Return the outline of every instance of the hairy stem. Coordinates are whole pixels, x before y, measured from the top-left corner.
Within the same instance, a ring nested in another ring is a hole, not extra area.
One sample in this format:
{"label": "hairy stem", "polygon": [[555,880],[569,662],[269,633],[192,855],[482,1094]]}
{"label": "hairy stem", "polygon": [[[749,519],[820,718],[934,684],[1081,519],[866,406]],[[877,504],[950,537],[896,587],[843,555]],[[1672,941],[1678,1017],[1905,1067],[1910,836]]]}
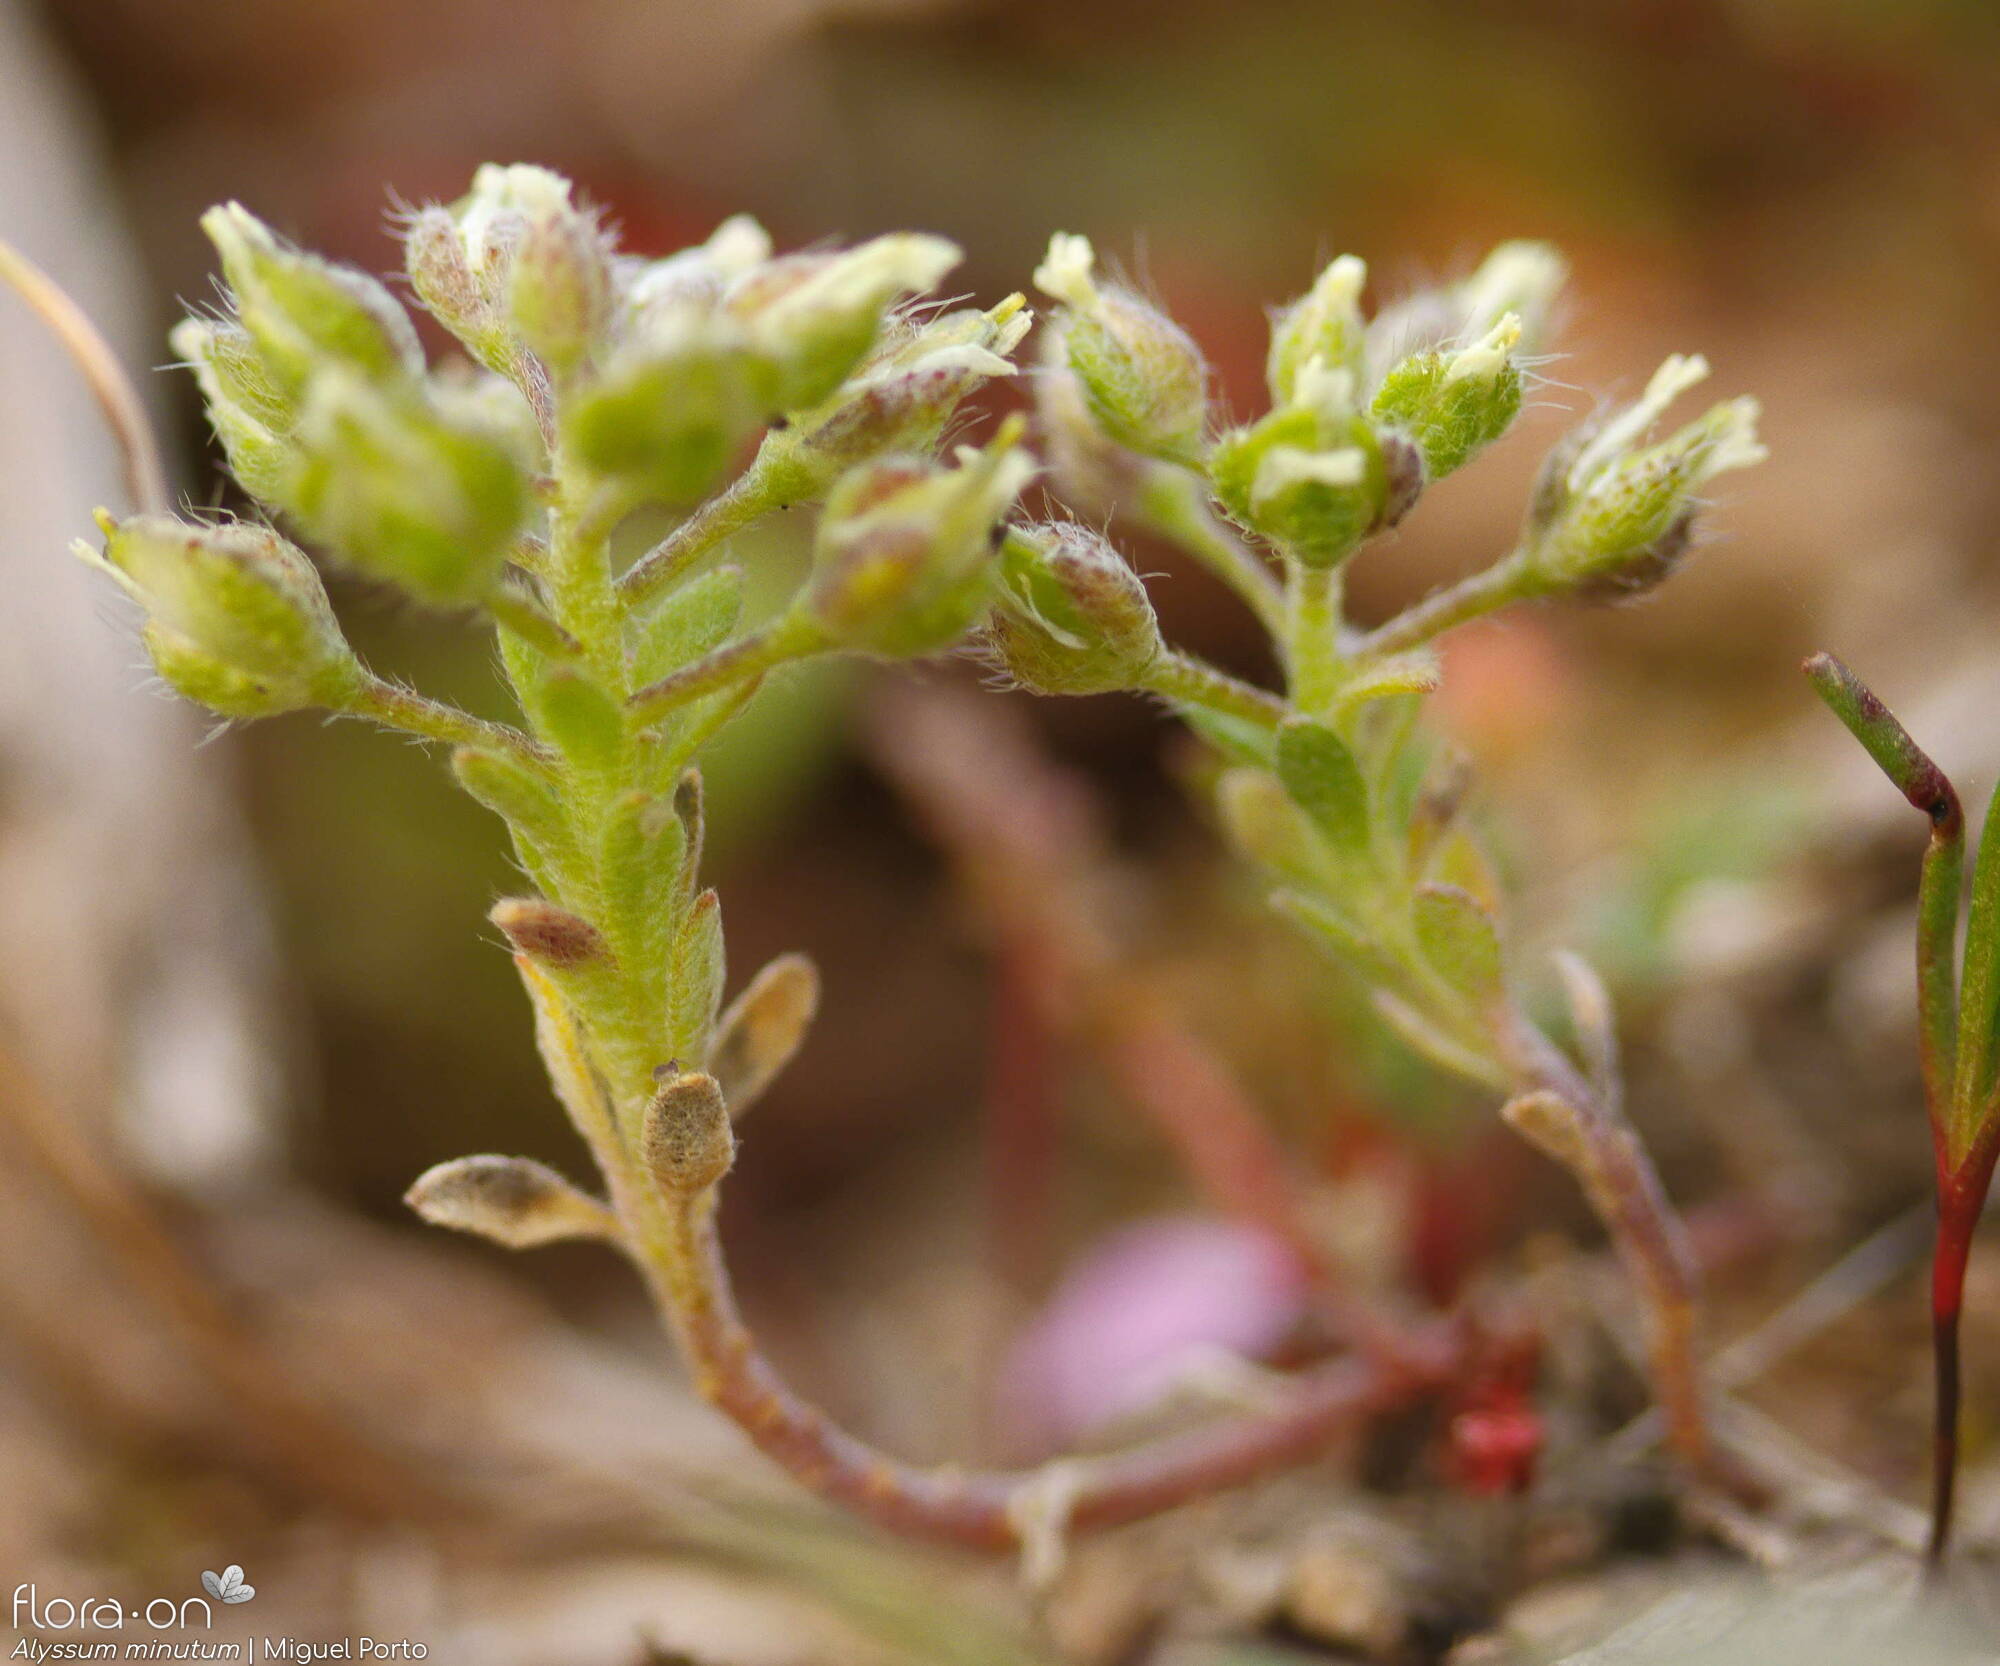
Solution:
{"label": "hairy stem", "polygon": [[1335,566],[1309,566],[1295,561],[1290,564],[1287,587],[1287,662],[1293,704],[1308,715],[1323,716],[1338,691],[1341,663],[1339,639],[1343,588],[1342,568]]}
{"label": "hairy stem", "polygon": [[1177,650],[1170,650],[1156,658],[1145,674],[1144,691],[1169,700],[1205,708],[1269,729],[1285,716],[1285,704],[1272,694],[1233,677],[1195,657]]}
{"label": "hairy stem", "polygon": [[1129,1522],[1295,1465],[1368,1418],[1442,1385],[1450,1376],[1457,1349],[1443,1330],[1427,1333],[1422,1347],[1408,1347],[1395,1366],[1373,1358],[1348,1358],[1299,1376],[1269,1411],[1113,1454],[1063,1461],[1046,1469],[1022,1471],[916,1467],[891,1457],[835,1424],[786,1385],[740,1317],[715,1232],[713,1195],[678,1197],[657,1194],[634,1248],[656,1297],[683,1345],[703,1397],[737,1423],[761,1450],[816,1493],[898,1532],[983,1549],[1013,1549],[1040,1531],[1101,1528]]}
{"label": "hairy stem", "polygon": [[649,723],[688,703],[762,676],[777,665],[811,654],[821,646],[821,637],[811,626],[793,615],[788,615],[719,648],[708,655],[635,692],[628,701],[628,710],[636,722]]}
{"label": "hairy stem", "polygon": [[504,751],[529,764],[540,766],[547,757],[533,740],[510,725],[482,719],[396,683],[369,674],[343,708],[348,714],[367,718],[387,728],[455,746],[469,746]]}
{"label": "hairy stem", "polygon": [[1282,640],[1285,624],[1284,591],[1270,566],[1218,519],[1206,501],[1206,492],[1195,476],[1177,465],[1155,464],[1133,498],[1137,523],[1201,562],[1251,609],[1271,637]]}
{"label": "hairy stem", "polygon": [[758,520],[774,507],[754,466],[726,490],[702,504],[624,573],[617,588],[628,605],[643,602],[665,589],[701,559],[739,531]]}
{"label": "hairy stem", "polygon": [[1374,658],[1414,648],[1457,626],[1485,616],[1520,598],[1523,557],[1518,551],[1493,566],[1429,596],[1361,638],[1356,648],[1357,655]]}

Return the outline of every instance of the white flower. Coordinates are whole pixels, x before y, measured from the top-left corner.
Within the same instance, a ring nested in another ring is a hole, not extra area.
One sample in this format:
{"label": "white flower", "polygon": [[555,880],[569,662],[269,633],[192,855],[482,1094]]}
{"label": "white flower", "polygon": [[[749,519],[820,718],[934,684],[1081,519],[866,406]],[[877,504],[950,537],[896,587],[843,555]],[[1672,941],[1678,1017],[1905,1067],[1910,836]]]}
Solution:
{"label": "white flower", "polygon": [[1523,322],[1518,314],[1508,311],[1479,340],[1454,354],[1443,379],[1445,385],[1470,380],[1491,381],[1508,368],[1513,348],[1520,342]]}
{"label": "white flower", "polygon": [[1353,447],[1320,452],[1282,445],[1271,448],[1259,461],[1250,492],[1253,506],[1260,508],[1291,488],[1307,483],[1346,489],[1361,485],[1366,478],[1366,458],[1361,450]]}
{"label": "white flower", "polygon": [[1038,288],[1055,299],[1082,311],[1088,310],[1096,303],[1097,293],[1093,278],[1095,255],[1090,239],[1081,235],[1057,233],[1051,237],[1046,256],[1033,273],[1033,281]]}
{"label": "white flower", "polygon": [[1571,492],[1581,492],[1627,450],[1639,443],[1677,397],[1707,378],[1711,370],[1704,356],[1671,355],[1652,376],[1641,398],[1606,422],[1576,456],[1567,474]]}

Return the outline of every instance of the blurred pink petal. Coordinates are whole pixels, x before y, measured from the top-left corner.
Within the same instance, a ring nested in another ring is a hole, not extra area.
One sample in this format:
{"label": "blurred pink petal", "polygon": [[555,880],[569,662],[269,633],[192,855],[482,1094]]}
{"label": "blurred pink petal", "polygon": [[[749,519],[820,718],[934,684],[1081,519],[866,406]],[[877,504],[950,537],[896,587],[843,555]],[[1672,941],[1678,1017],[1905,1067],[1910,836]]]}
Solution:
{"label": "blurred pink petal", "polygon": [[1281,1345],[1300,1318],[1307,1283],[1295,1257],[1274,1238],[1253,1228],[1210,1217],[1160,1217],[1126,1226],[1100,1241],[1065,1277],[1010,1352],[1002,1377],[1003,1414],[1010,1433],[1032,1448],[1060,1445],[1157,1400],[1188,1369],[1223,1352],[1249,1359],[1267,1358]]}

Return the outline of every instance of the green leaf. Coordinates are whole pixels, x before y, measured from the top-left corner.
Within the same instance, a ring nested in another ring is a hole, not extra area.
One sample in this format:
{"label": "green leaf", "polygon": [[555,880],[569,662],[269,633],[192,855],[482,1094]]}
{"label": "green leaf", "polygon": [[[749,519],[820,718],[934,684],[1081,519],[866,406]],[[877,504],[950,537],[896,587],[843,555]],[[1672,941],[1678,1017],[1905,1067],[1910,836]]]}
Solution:
{"label": "green leaf", "polygon": [[687,906],[692,906],[698,884],[700,864],[705,840],[705,810],[703,776],[698,769],[690,768],[682,773],[675,787],[672,800],[673,812],[682,829],[686,853],[682,860],[683,898]]}
{"label": "green leaf", "polygon": [[1334,958],[1365,977],[1380,982],[1405,981],[1406,975],[1391,957],[1383,952],[1362,924],[1333,903],[1298,890],[1287,889],[1274,892],[1269,901],[1274,910],[1304,927],[1333,953]]}
{"label": "green leaf", "polygon": [[575,668],[557,666],[551,669],[539,688],[534,716],[541,731],[574,763],[586,769],[610,768],[618,762],[624,742],[625,722],[622,704],[590,677]]}
{"label": "green leaf", "polygon": [[1349,857],[1365,855],[1369,837],[1369,801],[1365,781],[1351,750],[1329,726],[1308,718],[1287,719],[1278,730],[1277,772],[1289,795],[1310,817],[1336,850]]}
{"label": "green leaf", "polygon": [[[1918,933],[1918,997],[1923,1073],[1931,1113],[1953,1147],[1979,1099],[1978,1081],[1991,1082],[1994,985],[1991,951],[1977,951],[1979,927],[1968,933],[1965,972],[1969,986],[1978,960],[1982,991],[1960,1005],[1954,967],[1964,848],[1964,815],[1954,787],[1941,769],[1925,754],[1881,700],[1836,657],[1820,652],[1809,659],[1803,669],[1817,692],[1911,804],[1931,820],[1931,838],[1920,883]],[[1971,1063],[1958,1058],[1962,1021],[1975,1032],[1963,1041],[1973,1056]]]}
{"label": "green leaf", "polygon": [[1806,661],[1803,668],[1817,693],[1914,807],[1938,820],[1957,810],[1956,794],[1943,772],[1921,749],[1880,699],[1834,656],[1820,652]]}
{"label": "green leaf", "polygon": [[726,971],[724,943],[719,901],[713,888],[700,892],[682,925],[674,946],[673,966],[668,995],[668,1023],[673,1051],[691,1058],[704,1056],[720,1004]]}
{"label": "green leaf", "polygon": [[722,1089],[731,1119],[740,1119],[789,1062],[801,1044],[817,1010],[819,997],[818,975],[811,961],[801,954],[783,954],[760,970],[721,1018],[706,1064]]}
{"label": "green leaf", "polygon": [[568,817],[549,778],[511,754],[490,749],[461,746],[452,753],[451,768],[461,787],[478,802],[502,818],[511,830],[561,867],[573,849]]}
{"label": "green leaf", "polygon": [[645,979],[650,1001],[664,1002],[667,997],[687,854],[686,833],[667,796],[633,792],[622,797],[612,807],[606,823],[600,853],[601,882],[606,899],[606,918],[619,922],[614,946],[630,977]]}
{"label": "green leaf", "polygon": [[1428,961],[1452,988],[1481,1010],[1500,999],[1504,992],[1503,958],[1497,927],[1490,914],[1466,891],[1456,886],[1427,882],[1417,887],[1413,905],[1413,920],[1418,941]]}
{"label": "green leaf", "polygon": [[1369,703],[1398,696],[1430,694],[1440,686],[1442,674],[1441,663],[1435,650],[1426,645],[1403,653],[1392,655],[1360,668],[1343,684],[1335,701],[1335,716],[1344,717]]}
{"label": "green leaf", "polygon": [[742,615],[744,577],[742,568],[726,564],[699,575],[665,596],[631,626],[631,653],[634,682],[646,686],[701,658],[726,640],[736,628]]}
{"label": "green leaf", "polygon": [[1384,990],[1375,990],[1372,1005],[1385,1022],[1412,1051],[1448,1073],[1479,1084],[1498,1087],[1506,1084],[1506,1074],[1497,1064],[1447,1033],[1443,1028],[1405,1002]]}
{"label": "green leaf", "polygon": [[1215,802],[1226,836],[1240,853],[1294,885],[1315,891],[1333,877],[1321,843],[1305,816],[1267,769],[1239,767],[1226,770],[1215,785]]}
{"label": "green leaf", "polygon": [[607,1206],[542,1164],[523,1157],[484,1155],[463,1157],[431,1167],[409,1188],[404,1201],[429,1224],[475,1234],[510,1248],[523,1249],[579,1238],[618,1242],[619,1226]]}
{"label": "green leaf", "polygon": [[1996,1076],[2000,1076],[2000,786],[1995,789],[1976,862],[1964,953],[1963,982],[1959,1008],[1957,1073],[1949,1146],[1954,1161],[1961,1160],[1974,1144],[1982,1123],[2000,1111],[1995,1098]]}

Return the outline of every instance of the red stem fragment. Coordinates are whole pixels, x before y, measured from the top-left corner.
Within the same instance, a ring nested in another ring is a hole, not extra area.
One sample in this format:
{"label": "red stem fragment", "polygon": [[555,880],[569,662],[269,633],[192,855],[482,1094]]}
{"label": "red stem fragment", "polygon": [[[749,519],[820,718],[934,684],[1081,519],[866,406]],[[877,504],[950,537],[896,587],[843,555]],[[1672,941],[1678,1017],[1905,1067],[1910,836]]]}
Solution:
{"label": "red stem fragment", "polygon": [[1973,1238],[1983,1210],[2000,1147],[2000,1127],[1988,1133],[1957,1169],[1947,1171],[1940,1162],[1937,1227],[1932,1272],[1932,1319],[1935,1377],[1931,1532],[1926,1551],[1926,1566],[1932,1578],[1940,1577],[1949,1546],[1953,1522],[1961,1403],[1961,1320],[1965,1282]]}

